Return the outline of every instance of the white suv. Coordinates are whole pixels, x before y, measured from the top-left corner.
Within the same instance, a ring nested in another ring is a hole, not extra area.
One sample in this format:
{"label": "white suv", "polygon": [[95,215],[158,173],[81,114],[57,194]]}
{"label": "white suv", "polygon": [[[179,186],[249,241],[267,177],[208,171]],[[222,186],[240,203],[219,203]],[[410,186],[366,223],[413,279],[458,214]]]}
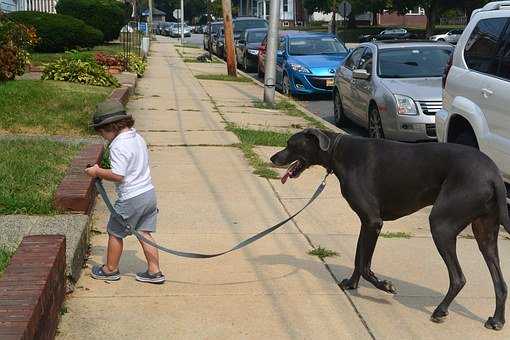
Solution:
{"label": "white suv", "polygon": [[510,8],[510,1],[500,1],[490,3],[474,12],[458,43],[451,62],[451,67],[445,71],[443,98],[443,109],[436,113],[436,125],[438,140],[442,142],[450,142],[468,145],[478,148],[494,160],[501,171],[508,189],[510,189]]}

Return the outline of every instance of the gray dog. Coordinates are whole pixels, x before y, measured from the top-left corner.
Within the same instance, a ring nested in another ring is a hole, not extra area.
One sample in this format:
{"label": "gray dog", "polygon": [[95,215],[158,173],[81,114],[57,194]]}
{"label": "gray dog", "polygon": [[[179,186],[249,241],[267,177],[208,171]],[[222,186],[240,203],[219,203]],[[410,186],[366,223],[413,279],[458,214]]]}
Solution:
{"label": "gray dog", "polygon": [[431,321],[442,322],[448,314],[448,307],[466,282],[457,258],[456,247],[456,236],[470,223],[479,248],[488,266],[495,287],[496,305],[494,316],[488,318],[485,324],[487,328],[498,330],[503,328],[505,321],[505,303],[507,295],[507,287],[500,269],[497,244],[498,233],[500,224],[510,233],[510,221],[506,203],[506,190],[497,166],[484,154],[475,149],[460,145],[431,143],[411,144],[341,135],[315,129],[307,129],[290,137],[285,149],[272,156],[270,161],[279,166],[291,165],[282,180],[283,184],[289,178],[297,178],[304,170],[313,165],[319,165],[334,173],[339,180],[342,194],[361,220],[361,230],[357,245],[354,271],[351,277],[340,282],[343,289],[356,289],[361,276],[378,288],[389,293],[397,292],[391,282],[378,279],[370,268],[375,246],[384,221],[394,220],[415,212],[424,207],[434,205],[429,218],[433,240],[448,269],[450,284],[446,296],[432,314]]}

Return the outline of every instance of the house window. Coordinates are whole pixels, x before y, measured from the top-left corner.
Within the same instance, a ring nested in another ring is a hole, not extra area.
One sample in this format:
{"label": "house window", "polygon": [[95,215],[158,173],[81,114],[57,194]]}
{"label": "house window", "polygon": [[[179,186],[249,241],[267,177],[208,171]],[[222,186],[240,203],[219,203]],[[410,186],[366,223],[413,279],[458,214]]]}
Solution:
{"label": "house window", "polygon": [[288,0],[283,0],[283,12],[288,12],[289,7]]}

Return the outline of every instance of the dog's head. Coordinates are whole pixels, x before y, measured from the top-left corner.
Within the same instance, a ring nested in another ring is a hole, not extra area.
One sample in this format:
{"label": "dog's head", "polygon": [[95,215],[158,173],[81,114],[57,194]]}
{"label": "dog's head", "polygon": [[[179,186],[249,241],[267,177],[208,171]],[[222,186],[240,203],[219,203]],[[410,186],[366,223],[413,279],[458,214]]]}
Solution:
{"label": "dog's head", "polygon": [[290,165],[286,173],[282,178],[282,183],[286,182],[288,178],[298,178],[304,170],[313,165],[324,165],[321,156],[324,152],[328,152],[330,149],[332,141],[326,133],[317,129],[306,129],[303,131],[295,134],[288,140],[286,148],[272,156],[271,159],[272,163],[278,166],[285,166]]}

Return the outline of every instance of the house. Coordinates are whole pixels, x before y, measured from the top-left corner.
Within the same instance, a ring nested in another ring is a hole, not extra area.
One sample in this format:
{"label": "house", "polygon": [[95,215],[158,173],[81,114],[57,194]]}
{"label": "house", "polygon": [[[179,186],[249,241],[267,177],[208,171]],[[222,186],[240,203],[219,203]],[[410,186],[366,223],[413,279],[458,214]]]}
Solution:
{"label": "house", "polygon": [[[304,10],[302,4],[302,0],[280,0],[280,19],[282,26],[289,27],[302,26],[305,20]],[[270,10],[270,0],[240,0],[239,15],[242,16],[251,16],[260,17],[268,19]]]}
{"label": "house", "polygon": [[51,13],[56,13],[55,8],[57,0],[0,0],[0,11],[4,12],[25,11],[35,11]]}
{"label": "house", "polygon": [[[156,8],[153,8],[152,14],[153,22],[154,24],[160,22],[165,22],[166,20],[166,13]],[[149,13],[149,9],[147,9],[142,12],[142,17],[148,17]]]}
{"label": "house", "polygon": [[427,22],[427,18],[425,14],[425,9],[418,7],[414,9],[409,11],[405,14],[401,15],[395,12],[390,12],[386,10],[381,14],[377,14],[377,24],[380,26],[394,26],[413,27],[422,28],[426,27]]}

